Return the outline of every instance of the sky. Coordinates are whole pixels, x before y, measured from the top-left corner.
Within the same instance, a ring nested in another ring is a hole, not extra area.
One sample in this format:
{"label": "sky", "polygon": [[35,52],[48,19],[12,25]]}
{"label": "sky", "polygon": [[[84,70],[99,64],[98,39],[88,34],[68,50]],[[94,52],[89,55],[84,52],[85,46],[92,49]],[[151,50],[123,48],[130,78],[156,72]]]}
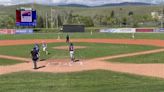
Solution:
{"label": "sky", "polygon": [[129,2],[141,2],[150,3],[157,4],[164,3],[164,0],[0,0],[0,4],[3,5],[10,5],[21,4],[32,3],[34,2],[40,4],[73,4],[71,3],[76,4],[80,4],[92,6],[100,5],[105,4],[114,3]]}

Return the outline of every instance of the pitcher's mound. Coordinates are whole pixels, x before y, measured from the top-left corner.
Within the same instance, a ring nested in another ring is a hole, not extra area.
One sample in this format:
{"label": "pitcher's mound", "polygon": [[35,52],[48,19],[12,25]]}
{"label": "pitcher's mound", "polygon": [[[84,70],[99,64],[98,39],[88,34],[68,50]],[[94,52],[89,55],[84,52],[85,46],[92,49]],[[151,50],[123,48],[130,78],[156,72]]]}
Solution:
{"label": "pitcher's mound", "polygon": [[[68,50],[70,48],[67,46],[61,46],[57,47],[52,47],[55,49]],[[86,46],[74,46],[75,49],[81,49],[88,48]]]}

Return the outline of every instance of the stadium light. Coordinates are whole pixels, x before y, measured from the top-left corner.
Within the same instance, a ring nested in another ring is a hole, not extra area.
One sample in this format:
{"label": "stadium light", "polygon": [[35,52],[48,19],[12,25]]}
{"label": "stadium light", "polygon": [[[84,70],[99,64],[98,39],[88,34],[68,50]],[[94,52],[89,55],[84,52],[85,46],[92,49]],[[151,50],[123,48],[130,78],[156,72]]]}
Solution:
{"label": "stadium light", "polygon": [[164,14],[164,6],[162,4],[161,15],[161,28],[163,28],[163,24]]}

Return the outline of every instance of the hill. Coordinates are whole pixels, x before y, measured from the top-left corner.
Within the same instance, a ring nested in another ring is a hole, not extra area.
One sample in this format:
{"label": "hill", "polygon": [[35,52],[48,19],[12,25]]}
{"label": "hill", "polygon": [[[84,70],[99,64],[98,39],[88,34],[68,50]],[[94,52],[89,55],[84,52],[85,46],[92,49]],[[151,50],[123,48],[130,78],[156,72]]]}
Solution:
{"label": "hill", "polygon": [[105,4],[98,7],[100,7],[113,6],[143,6],[152,5],[156,5],[154,4],[147,3],[137,2],[122,2],[124,3],[119,3]]}
{"label": "hill", "polygon": [[[74,15],[75,14],[86,16],[101,15],[109,15],[113,9],[115,12],[115,14],[119,13],[120,11],[120,8],[122,8],[122,11],[120,12],[124,12],[124,14],[126,14],[130,11],[132,11],[136,14],[138,15],[143,14],[141,15],[149,14],[153,11],[158,11],[162,8],[161,7],[160,5],[149,5],[145,4],[147,5],[139,4],[142,6],[137,6],[139,5],[135,3],[136,6],[129,6],[132,4],[126,5],[129,3],[124,3],[119,6],[112,6],[112,7],[109,5],[104,5],[100,7],[101,6],[97,7],[91,7],[80,5],[73,4],[69,5],[52,6],[41,5],[35,4],[34,8],[37,10],[38,14],[45,14],[45,12],[50,13],[51,8],[54,9],[58,10],[73,11]],[[0,10],[1,15],[2,13],[4,14],[11,15],[15,15],[15,11],[17,8],[24,7],[32,7],[31,4],[25,4],[23,5],[6,6],[0,6],[1,12]]]}
{"label": "hill", "polygon": [[[90,7],[90,6],[78,4],[67,4],[65,5],[58,5],[56,6],[62,7]],[[53,5],[55,6],[57,5]]]}
{"label": "hill", "polygon": [[[67,7],[91,7],[89,8],[96,7],[106,7],[119,6],[143,6],[156,5],[154,4],[149,3],[135,2],[125,2],[121,3],[116,3],[106,4],[94,6],[90,6],[79,4],[67,4],[57,5],[58,6],[64,7],[62,6]],[[55,5],[51,4],[51,5],[56,6],[56,4]]]}
{"label": "hill", "polygon": [[[121,19],[123,20],[124,19],[130,23],[129,16],[129,12],[133,12],[133,20],[136,21],[140,21],[137,23],[144,21],[150,21],[151,23],[151,12],[158,11],[162,10],[160,5],[136,5],[110,6],[92,7],[83,6],[79,5],[59,6],[51,6],[35,4],[34,7],[34,9],[36,9],[38,17],[42,17],[44,21],[47,15],[48,22],[50,23],[51,19],[51,10],[53,9],[54,12],[52,14],[53,18],[59,12],[61,15],[61,17],[64,15],[65,16],[71,16],[68,18],[75,18],[70,21],[75,21],[75,23],[80,23],[79,20],[80,18],[83,24],[84,23],[88,23],[93,24],[89,21],[94,22],[95,27],[97,24],[98,26],[105,25],[107,25],[102,23],[110,23],[112,22],[110,21],[115,21],[111,23],[119,23],[118,22],[118,20]],[[32,5],[30,4],[26,4],[22,5],[4,6],[0,6],[1,11],[0,12],[0,20],[8,20],[9,18],[4,16],[9,16],[13,18],[15,18],[15,12],[17,8],[24,7],[32,7]],[[114,15],[113,19],[115,20],[110,20],[109,16],[111,16],[111,12],[114,11]],[[71,12],[71,14],[69,15],[67,14]],[[108,18],[108,22],[106,22],[107,20]],[[77,18],[77,16],[78,17],[78,21]],[[65,18],[61,18],[62,19],[64,19]],[[82,20],[86,19],[85,20],[85,21]],[[3,23],[3,22],[4,21],[0,22]],[[119,24],[114,24],[117,25]],[[15,21],[14,19],[13,21]],[[56,12],[57,10],[57,13]]]}

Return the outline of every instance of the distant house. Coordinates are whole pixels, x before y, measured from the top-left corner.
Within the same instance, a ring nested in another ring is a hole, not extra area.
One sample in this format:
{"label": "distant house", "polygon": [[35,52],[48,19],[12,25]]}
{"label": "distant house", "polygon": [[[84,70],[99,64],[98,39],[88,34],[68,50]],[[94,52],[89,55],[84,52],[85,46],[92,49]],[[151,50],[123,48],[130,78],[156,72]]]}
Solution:
{"label": "distant house", "polygon": [[157,19],[158,19],[159,13],[157,12],[151,12],[151,14],[152,18]]}
{"label": "distant house", "polygon": [[163,15],[158,12],[151,12],[151,14],[152,18],[156,19],[160,19],[158,20],[162,19]]}
{"label": "distant house", "polygon": [[158,19],[162,19],[163,17],[163,15],[161,13],[158,17]]}

